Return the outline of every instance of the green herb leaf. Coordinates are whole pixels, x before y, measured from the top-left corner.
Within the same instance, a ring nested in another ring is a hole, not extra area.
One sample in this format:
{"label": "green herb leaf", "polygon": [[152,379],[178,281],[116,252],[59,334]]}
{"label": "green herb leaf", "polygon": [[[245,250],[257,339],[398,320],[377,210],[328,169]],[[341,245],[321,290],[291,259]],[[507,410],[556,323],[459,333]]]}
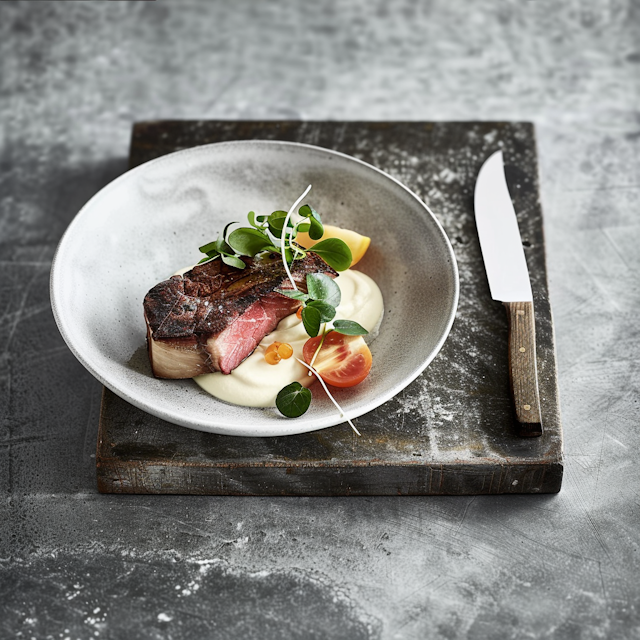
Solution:
{"label": "green herb leaf", "polygon": [[256,220],[256,215],[254,211],[250,211],[247,216],[250,225],[255,228],[261,228],[261,224],[259,224]]}
{"label": "green herb leaf", "polygon": [[336,313],[336,309],[332,305],[322,301],[317,300],[313,300],[307,304],[307,308],[311,307],[318,310],[321,316],[321,322],[329,322],[334,319]]}
{"label": "green herb leaf", "polygon": [[321,324],[321,314],[319,310],[310,306],[305,306],[302,311],[302,319],[305,330],[310,337],[316,337],[319,332]]}
{"label": "green herb leaf", "polygon": [[[285,211],[274,211],[268,218],[269,229],[273,235],[277,237],[281,237],[285,219],[289,213]],[[289,220],[288,227],[293,227],[293,224],[291,220]]]}
{"label": "green herb leaf", "polygon": [[367,335],[369,332],[356,322],[349,320],[335,320],[333,330],[340,334],[357,336],[360,335]]}
{"label": "green herb leaf", "polygon": [[298,290],[289,290],[275,289],[275,292],[285,296],[296,300],[305,301],[309,300],[309,296],[303,292]]}
{"label": "green herb leaf", "polygon": [[218,257],[221,254],[215,253],[215,255],[208,255],[204,258],[199,261],[198,264],[204,264],[202,263],[208,262]]}
{"label": "green herb leaf", "polygon": [[215,243],[215,249],[218,253],[223,254],[229,254],[233,253],[233,250],[223,238],[224,237],[219,237]]}
{"label": "green herb leaf", "polygon": [[203,253],[208,254],[211,252],[216,251],[216,241],[212,241],[200,247],[199,246],[199,251]]}
{"label": "green herb leaf", "polygon": [[230,266],[240,269],[244,269],[246,266],[244,262],[239,258],[235,256],[231,255],[221,254],[221,258],[224,263]]}
{"label": "green herb leaf", "polygon": [[311,223],[300,223],[297,227],[298,232],[305,233],[309,231],[311,227]]}
{"label": "green herb leaf", "polygon": [[276,406],[283,415],[290,418],[296,418],[304,414],[308,409],[311,403],[312,395],[310,390],[302,386],[299,382],[295,381],[282,389],[278,394],[276,398]]}
{"label": "green herb leaf", "polygon": [[350,267],[352,260],[352,255],[351,251],[344,241],[337,238],[331,238],[321,241],[314,245],[311,250],[317,254],[326,262],[337,271],[344,271]]}
{"label": "green herb leaf", "polygon": [[227,232],[230,226],[234,224],[240,224],[236,222],[229,222],[225,227],[222,234],[222,237],[226,242],[227,238]]}
{"label": "green herb leaf", "polygon": [[238,254],[248,256],[254,256],[258,253],[272,246],[271,240],[261,231],[257,229],[247,228],[241,228],[235,230],[230,234],[228,239],[232,249]]}
{"label": "green herb leaf", "polygon": [[341,299],[341,292],[339,287],[332,278],[324,274],[314,273],[306,276],[307,290],[310,297],[315,300],[319,300],[329,304],[334,307],[339,306]]}
{"label": "green herb leaf", "polygon": [[310,218],[310,226],[309,235],[311,239],[315,240],[319,240],[324,234],[324,228],[321,222],[314,218]]}
{"label": "green herb leaf", "polygon": [[310,238],[314,240],[319,240],[324,234],[324,228],[319,214],[309,205],[306,204],[299,208],[299,214],[304,217],[309,219],[310,226],[309,233]]}

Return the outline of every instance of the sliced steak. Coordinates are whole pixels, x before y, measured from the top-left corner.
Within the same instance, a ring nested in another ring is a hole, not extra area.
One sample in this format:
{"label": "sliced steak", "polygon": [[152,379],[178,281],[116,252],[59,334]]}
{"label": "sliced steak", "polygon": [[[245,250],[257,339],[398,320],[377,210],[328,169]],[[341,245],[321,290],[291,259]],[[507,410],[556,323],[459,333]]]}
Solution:
{"label": "sliced steak", "polygon": [[[301,303],[273,291],[279,288],[292,288],[278,253],[253,258],[241,258],[247,266],[243,271],[227,265],[218,259],[195,267],[181,276],[175,276],[158,284],[149,291],[144,300],[144,307],[149,355],[154,375],[163,378],[188,378],[205,373],[217,371],[228,374],[253,352],[263,337],[275,329],[280,320],[297,310]],[[298,287],[306,292],[306,275],[310,273],[323,273],[334,278],[338,274],[314,253],[308,253],[306,257],[293,263],[292,276]]]}

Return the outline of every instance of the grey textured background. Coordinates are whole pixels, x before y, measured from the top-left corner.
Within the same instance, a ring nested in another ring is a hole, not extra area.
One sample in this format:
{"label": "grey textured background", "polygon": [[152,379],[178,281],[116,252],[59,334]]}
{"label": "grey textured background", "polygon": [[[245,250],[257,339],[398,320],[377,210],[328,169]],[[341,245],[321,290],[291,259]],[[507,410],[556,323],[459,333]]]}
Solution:
{"label": "grey textured background", "polygon": [[[158,2],[0,2],[0,492],[0,638],[538,638],[640,638],[640,498],[638,462],[639,286],[640,4],[635,0],[569,2],[357,0],[352,1]],[[94,454],[100,387],[74,359],[57,332],[49,307],[48,274],[56,243],[81,204],[125,169],[132,121],[165,118],[531,120],[537,124],[551,296],[557,333],[560,388],[567,465],[563,490],[558,496],[344,499],[143,497],[101,496],[95,492]]]}

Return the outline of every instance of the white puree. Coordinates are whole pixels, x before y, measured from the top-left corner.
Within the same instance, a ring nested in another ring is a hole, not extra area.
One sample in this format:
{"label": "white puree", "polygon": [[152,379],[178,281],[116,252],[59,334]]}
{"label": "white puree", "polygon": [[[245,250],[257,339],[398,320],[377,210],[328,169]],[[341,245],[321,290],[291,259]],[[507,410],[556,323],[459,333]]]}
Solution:
{"label": "white puree", "polygon": [[[293,313],[281,321],[275,330],[264,338],[253,353],[228,375],[217,372],[193,378],[205,391],[222,400],[234,404],[253,407],[274,407],[277,394],[285,386],[296,380],[305,386],[309,386],[316,378],[307,375],[309,371],[294,358],[302,358],[302,351],[305,343],[309,338],[301,322]],[[383,302],[380,290],[376,284],[369,276],[354,270],[347,270],[339,274],[335,281],[341,289],[341,302],[337,309],[336,319],[349,319],[357,322],[370,332],[376,328],[383,314]],[[264,355],[266,348],[276,341],[290,344],[295,352],[293,356],[274,365],[269,365],[265,360]]]}

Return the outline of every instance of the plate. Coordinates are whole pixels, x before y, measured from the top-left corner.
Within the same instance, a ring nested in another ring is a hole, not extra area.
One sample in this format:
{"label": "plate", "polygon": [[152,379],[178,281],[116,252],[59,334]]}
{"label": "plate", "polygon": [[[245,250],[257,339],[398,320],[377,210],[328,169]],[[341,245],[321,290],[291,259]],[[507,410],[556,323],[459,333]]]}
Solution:
{"label": "plate", "polygon": [[372,238],[371,246],[357,267],[377,281],[384,298],[385,315],[378,337],[371,344],[374,364],[368,379],[354,388],[335,391],[336,398],[351,419],[370,411],[400,392],[426,368],[442,346],[452,326],[460,291],[454,252],[440,224],[423,201],[393,177],[362,161],[334,151],[303,144],[260,140],[217,143],[170,154],[132,169],[102,189],[79,211],[62,238],[53,261],[51,280],[52,309],[61,334],[76,357],[99,381],[130,403],[164,420],[198,430],[237,436],[283,436],[321,429],[344,422],[317,382],[313,387],[313,399],[309,412],[297,419],[284,418],[274,409],[259,409],[235,406],[216,400],[190,380],[161,380],[153,378],[146,354],[142,302],[147,290],[179,269],[199,260],[198,247],[213,239],[228,221],[244,222],[250,209],[262,214],[289,207],[310,183],[313,187],[306,199],[328,224],[354,229]]}

